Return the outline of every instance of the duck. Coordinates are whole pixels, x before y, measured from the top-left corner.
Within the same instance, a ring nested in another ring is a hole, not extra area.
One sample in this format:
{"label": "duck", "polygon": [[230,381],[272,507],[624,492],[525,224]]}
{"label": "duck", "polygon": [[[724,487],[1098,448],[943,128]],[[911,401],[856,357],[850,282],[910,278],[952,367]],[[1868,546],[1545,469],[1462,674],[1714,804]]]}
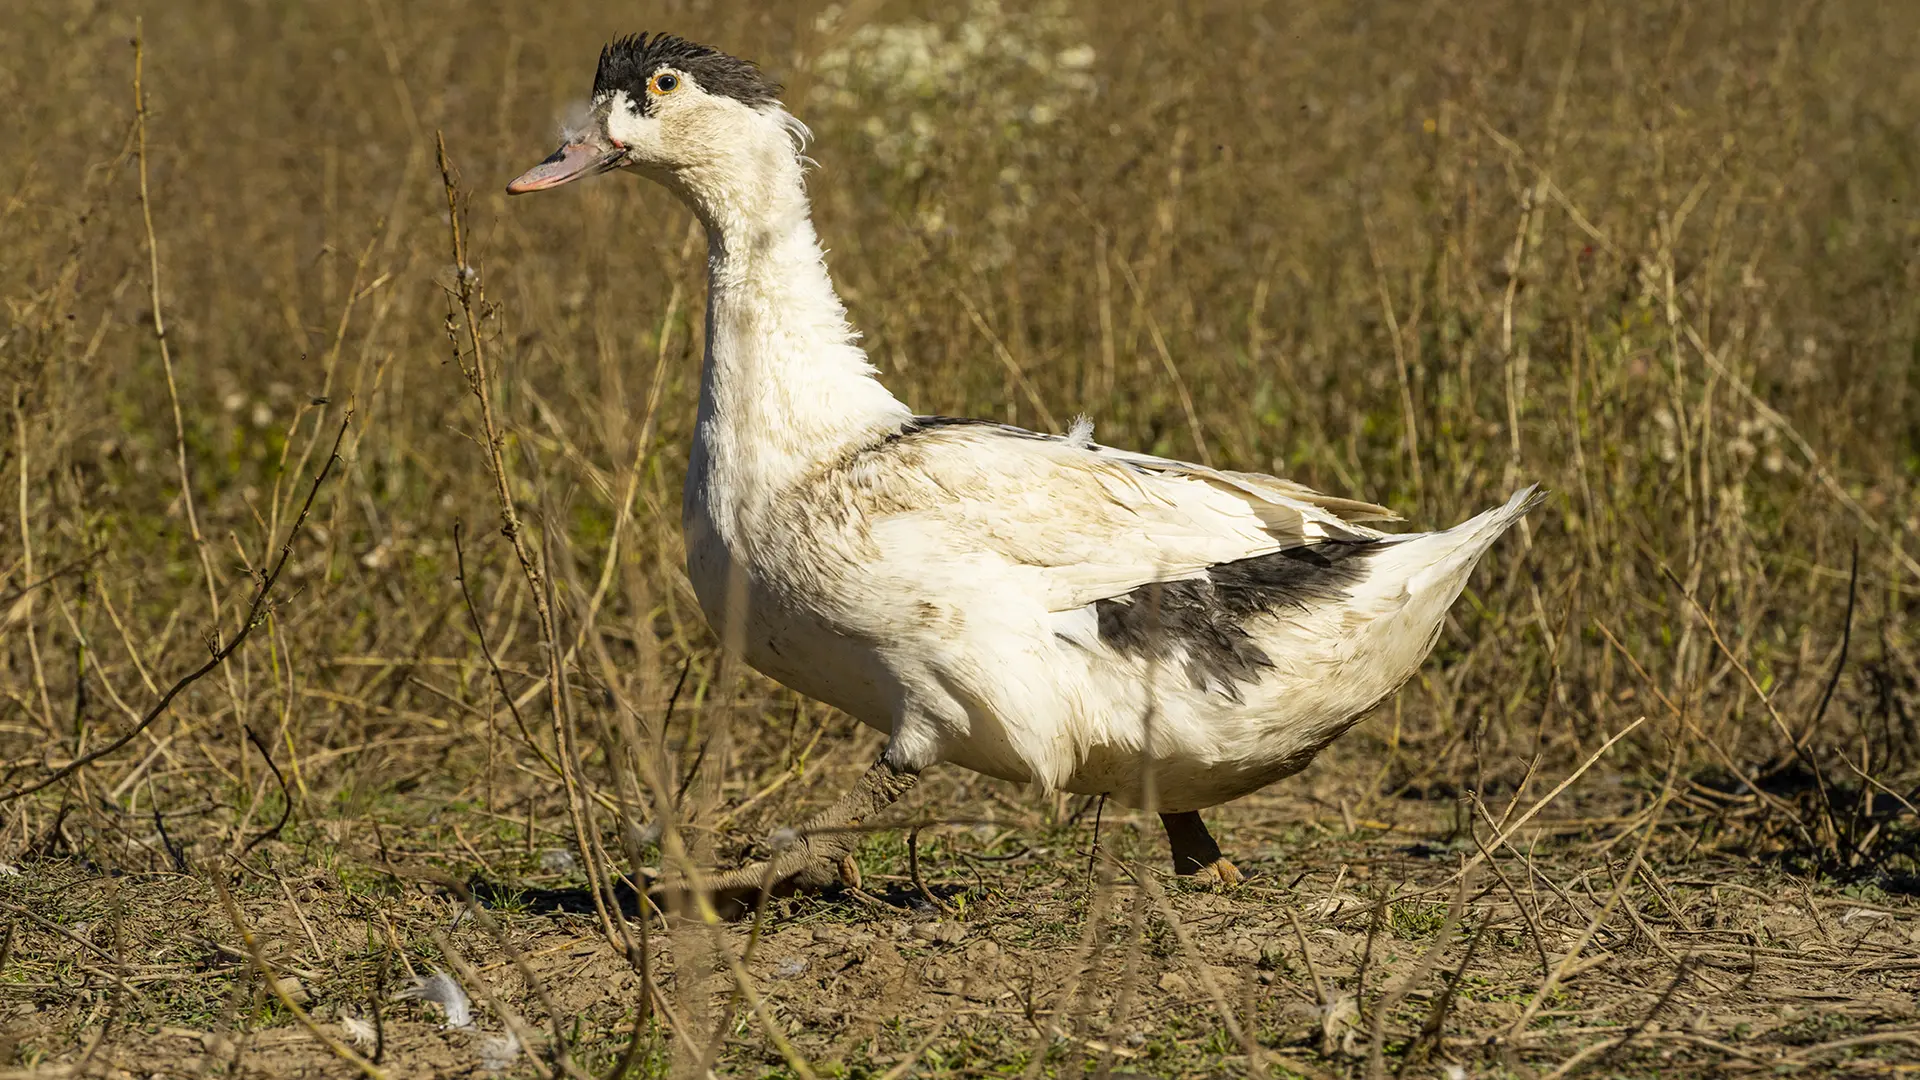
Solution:
{"label": "duck", "polygon": [[1398,518],[1385,508],[1269,475],[1216,468],[1098,444],[1084,418],[1058,435],[987,421],[916,413],[885,388],[847,319],[813,222],[806,183],[808,128],[782,105],[780,87],[751,62],[668,33],[615,38],[600,51],[587,117],[553,154],[509,183],[509,194],[533,193],[622,170],[664,186],[700,220],[708,241],[704,360],[682,509],[688,580],[718,640],[756,670],[885,734],[885,749],[839,801],[777,837],[766,857],[709,879],[715,896],[858,886],[857,831],[942,763],[1046,791],[1098,796],[1160,816],[1175,874],[1232,886],[1241,880],[1199,813],[1291,777],[1417,673],[1481,556],[1543,497],[1536,485],[1446,531],[1388,533],[1373,526]]}

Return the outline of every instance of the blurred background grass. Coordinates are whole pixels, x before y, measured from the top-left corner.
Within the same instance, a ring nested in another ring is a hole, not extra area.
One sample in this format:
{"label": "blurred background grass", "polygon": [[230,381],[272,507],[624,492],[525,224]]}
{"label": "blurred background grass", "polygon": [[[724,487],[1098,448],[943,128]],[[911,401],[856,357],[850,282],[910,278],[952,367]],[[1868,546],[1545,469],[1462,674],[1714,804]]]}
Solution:
{"label": "blurred background grass", "polygon": [[[280,798],[243,736],[249,725],[281,756],[302,822],[342,821],[416,787],[491,813],[556,814],[552,785],[498,703],[459,589],[451,534],[465,521],[469,585],[511,688],[538,719],[539,630],[497,517],[448,327],[452,263],[432,138],[441,131],[464,184],[518,499],[546,559],[589,733],[620,700],[657,719],[683,669],[689,681],[664,743],[671,773],[707,770],[716,814],[772,783],[823,723],[829,744],[872,737],[757,677],[727,680],[683,577],[677,508],[701,357],[704,251],[696,223],[662,191],[622,176],[509,203],[502,184],[552,149],[565,107],[585,97],[598,44],[617,33],[666,29],[762,61],[816,137],[810,187],[836,279],[889,386],[921,412],[975,415],[1054,430],[1088,412],[1103,442],[1267,472],[1390,505],[1419,527],[1446,526],[1536,480],[1556,497],[1490,557],[1416,684],[1328,756],[1353,799],[1512,788],[1534,755],[1563,771],[1637,716],[1652,718],[1604,769],[1633,777],[1677,755],[1685,777],[1738,798],[1736,771],[1792,786],[1811,761],[1840,789],[1913,781],[1920,450],[1919,7],[1890,3],[1298,3],[949,5],[279,3],[214,0],[146,12],[150,197],[196,545],[153,313],[132,132],[132,11],[112,4],[31,0],[0,39],[0,387],[0,602],[0,752],[13,788],[116,736],[235,622],[351,401],[344,457],[290,563],[273,616],[242,652],[123,753],[0,813],[0,849],[81,850],[108,864],[160,861],[151,808],[203,807],[172,839],[219,849],[276,817]],[[710,756],[699,725],[721,699],[743,718]]]}

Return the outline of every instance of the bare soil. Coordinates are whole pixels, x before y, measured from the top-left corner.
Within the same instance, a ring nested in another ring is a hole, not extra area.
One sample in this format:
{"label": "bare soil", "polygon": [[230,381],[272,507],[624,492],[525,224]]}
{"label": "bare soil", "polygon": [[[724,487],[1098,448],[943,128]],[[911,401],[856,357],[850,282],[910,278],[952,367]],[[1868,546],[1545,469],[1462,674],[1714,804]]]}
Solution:
{"label": "bare soil", "polygon": [[[1358,815],[1281,789],[1217,813],[1222,840],[1249,880],[1235,888],[1199,887],[1167,876],[1156,824],[1108,807],[1094,859],[1091,811],[1066,822],[1003,788],[991,802],[999,822],[926,828],[920,845],[924,879],[943,912],[910,882],[901,835],[879,831],[865,848],[862,891],[772,901],[758,925],[655,924],[647,946],[659,1000],[638,1028],[637,1060],[652,1072],[701,1049],[725,1073],[793,1072],[769,1025],[816,1075],[876,1075],[902,1065],[924,1075],[1125,1073],[1169,1077],[1244,1073],[1255,1055],[1278,1075],[1540,1075],[1579,1067],[1610,1076],[1900,1072],[1919,1055],[1920,907],[1909,889],[1797,874],[1689,833],[1723,811],[1702,798],[1645,791],[1562,796],[1493,860],[1460,874],[1476,843],[1442,800],[1380,800]],[[566,848],[514,843],[491,849],[450,837],[508,839],[515,830],[445,809],[434,823],[313,822],[224,875],[249,931],[325,1033],[352,1045],[343,1017],[380,1018],[379,1064],[396,1076],[488,1076],[482,1045],[507,1031],[496,1005],[477,1000],[472,1029],[448,1029],[442,1009],[395,996],[437,961],[439,931],[550,1052],[563,1040],[578,1067],[604,1074],[633,1039],[643,977],[601,934]],[[168,871],[104,874],[81,858],[24,860],[3,882],[11,928],[5,1028],[14,1059],[38,1074],[356,1076],[266,992],[208,878]],[[967,793],[951,774],[925,786],[907,819]],[[494,925],[482,927],[444,880],[474,884]],[[739,957],[759,1005],[746,1000],[715,948]],[[1344,786],[1319,769],[1304,783],[1336,799]],[[546,1067],[523,1055],[501,1075],[544,1075]]]}

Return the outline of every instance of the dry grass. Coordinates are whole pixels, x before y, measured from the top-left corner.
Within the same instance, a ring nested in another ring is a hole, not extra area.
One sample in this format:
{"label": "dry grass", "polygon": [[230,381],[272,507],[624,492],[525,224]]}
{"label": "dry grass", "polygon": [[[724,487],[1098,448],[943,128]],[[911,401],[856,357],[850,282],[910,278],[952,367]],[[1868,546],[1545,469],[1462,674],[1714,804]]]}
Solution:
{"label": "dry grass", "polygon": [[[832,796],[877,750],[878,737],[723,660],[685,586],[676,508],[701,354],[703,250],[696,225],[663,193],[620,177],[509,205],[501,183],[550,149],[556,112],[585,87],[595,46],[642,16],[624,5],[175,4],[139,27],[120,9],[40,1],[0,34],[0,386],[0,860],[0,1067],[70,1074],[469,1075],[504,1031],[528,1047],[509,1074],[1079,1075],[1540,1076],[1903,1070],[1918,1055],[1914,709],[1920,708],[1920,372],[1919,11],[1904,5],[1215,4],[1182,11],[1061,1],[1035,14],[859,2],[837,14],[700,5],[648,21],[765,60],[818,136],[813,191],[837,280],[891,386],[918,409],[1054,427],[1084,409],[1107,442],[1285,474],[1446,525],[1536,479],[1558,495],[1489,559],[1419,679],[1306,775],[1213,815],[1252,883],[1221,895],[1163,880],[1156,827],[1109,811],[1094,859],[1091,808],[940,769],[891,820],[926,822],[919,862],[942,913],[912,883],[903,834],[876,832],[864,856],[868,894],[772,904],[750,927],[638,919],[625,880],[663,857],[640,822],[670,821],[667,858],[714,865]],[[395,994],[438,966],[473,993],[480,1031],[442,1031],[432,1010]],[[456,168],[465,255],[452,256],[435,132]],[[169,687],[223,649],[232,655],[159,709]],[[132,37],[145,38],[137,111]]]}

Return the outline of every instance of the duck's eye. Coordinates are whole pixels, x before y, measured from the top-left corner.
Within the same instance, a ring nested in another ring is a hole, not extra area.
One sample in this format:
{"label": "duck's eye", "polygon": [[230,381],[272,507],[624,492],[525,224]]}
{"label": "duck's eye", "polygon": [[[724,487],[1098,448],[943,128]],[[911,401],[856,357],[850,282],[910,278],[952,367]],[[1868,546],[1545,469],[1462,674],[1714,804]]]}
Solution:
{"label": "duck's eye", "polygon": [[662,95],[669,94],[675,91],[679,85],[678,77],[669,73],[661,73],[654,77],[651,84],[651,89],[654,93]]}

